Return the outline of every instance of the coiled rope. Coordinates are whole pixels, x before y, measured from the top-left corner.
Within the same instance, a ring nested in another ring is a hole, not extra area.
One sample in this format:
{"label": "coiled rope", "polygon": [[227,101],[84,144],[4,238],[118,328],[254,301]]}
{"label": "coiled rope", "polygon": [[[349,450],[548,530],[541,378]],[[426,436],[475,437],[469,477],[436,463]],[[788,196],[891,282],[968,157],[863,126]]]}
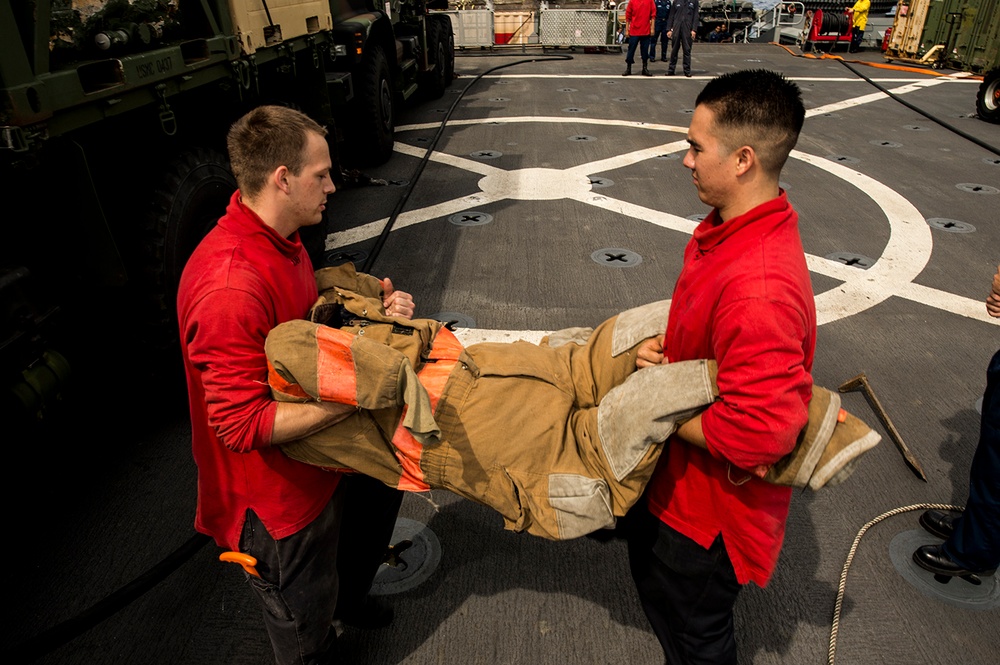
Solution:
{"label": "coiled rope", "polygon": [[868,529],[887,518],[906,512],[916,510],[928,510],[933,509],[960,512],[965,508],[946,504],[928,503],[926,504],[917,504],[896,508],[880,515],[866,523],[858,533],[850,549],[841,574],[831,630],[828,658],[828,665],[834,665],[836,643],[843,600],[845,592],[847,574],[861,539]]}

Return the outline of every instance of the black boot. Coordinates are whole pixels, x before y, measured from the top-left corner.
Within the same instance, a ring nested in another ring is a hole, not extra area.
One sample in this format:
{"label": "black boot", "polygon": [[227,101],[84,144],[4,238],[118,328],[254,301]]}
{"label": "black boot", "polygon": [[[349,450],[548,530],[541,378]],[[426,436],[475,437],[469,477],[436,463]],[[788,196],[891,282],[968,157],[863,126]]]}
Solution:
{"label": "black boot", "polygon": [[642,70],[641,71],[641,75],[646,76],[651,76],[651,74],[648,69],[647,66],[647,60],[643,60]]}
{"label": "black boot", "polygon": [[632,71],[632,67],[631,63],[626,63],[626,68],[624,72],[623,71],[622,76],[627,76],[631,75]]}

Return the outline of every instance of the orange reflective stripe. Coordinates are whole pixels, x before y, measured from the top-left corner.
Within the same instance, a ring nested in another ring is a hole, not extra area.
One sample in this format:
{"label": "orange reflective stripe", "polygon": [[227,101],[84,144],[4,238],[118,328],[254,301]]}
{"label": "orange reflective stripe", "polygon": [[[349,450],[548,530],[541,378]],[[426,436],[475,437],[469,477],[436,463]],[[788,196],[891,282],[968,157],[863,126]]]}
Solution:
{"label": "orange reflective stripe", "polygon": [[[431,409],[435,410],[451,372],[464,348],[461,343],[449,329],[441,328],[435,338],[429,358],[430,362],[426,362],[417,374],[418,378],[430,397]],[[404,407],[399,424],[393,436],[392,443],[398,460],[404,469],[398,486],[400,490],[415,491],[424,491],[430,489],[420,465],[423,447],[401,423],[407,407]]]}
{"label": "orange reflective stripe", "polygon": [[461,343],[448,328],[441,328],[435,338],[429,359],[437,362],[426,362],[418,373],[418,378],[430,396],[432,409],[436,409],[438,403],[451,372],[464,348]]}
{"label": "orange reflective stripe", "polygon": [[357,381],[351,348],[353,335],[335,328],[320,326],[317,330],[317,389],[321,400],[353,406],[357,406]]}
{"label": "orange reflective stripe", "polygon": [[[425,491],[430,489],[429,485],[424,481],[424,475],[420,465],[420,457],[422,453],[423,447],[402,424],[402,418],[394,434],[392,442],[396,456],[402,467],[402,473],[398,485],[398,489],[408,491]],[[400,412],[404,415],[407,407]]]}
{"label": "orange reflective stripe", "polygon": [[290,382],[278,373],[269,360],[267,361],[268,370],[268,381],[270,386],[275,390],[281,393],[292,397],[305,398],[311,398],[299,384]]}

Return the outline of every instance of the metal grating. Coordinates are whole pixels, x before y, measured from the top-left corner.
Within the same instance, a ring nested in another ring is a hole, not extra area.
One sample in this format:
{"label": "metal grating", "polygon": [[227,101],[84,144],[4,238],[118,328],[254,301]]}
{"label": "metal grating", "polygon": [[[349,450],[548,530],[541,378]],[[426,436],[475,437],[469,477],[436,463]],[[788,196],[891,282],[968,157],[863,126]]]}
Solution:
{"label": "metal grating", "polygon": [[539,16],[539,40],[541,44],[553,46],[599,46],[613,44],[614,13],[607,10],[543,10]]}

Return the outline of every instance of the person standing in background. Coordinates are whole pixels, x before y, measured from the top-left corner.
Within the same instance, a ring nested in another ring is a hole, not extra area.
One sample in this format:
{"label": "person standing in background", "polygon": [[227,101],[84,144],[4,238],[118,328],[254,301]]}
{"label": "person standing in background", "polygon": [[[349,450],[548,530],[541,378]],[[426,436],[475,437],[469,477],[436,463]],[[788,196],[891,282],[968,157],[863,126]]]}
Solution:
{"label": "person standing in background", "polygon": [[653,33],[649,48],[649,56],[651,60],[655,60],[656,43],[659,39],[661,50],[661,62],[668,62],[667,51],[668,42],[667,31],[667,27],[670,8],[671,4],[671,0],[655,0],[655,20]]}
{"label": "person standing in background", "polygon": [[699,21],[699,0],[672,0],[672,4],[669,12],[667,37],[672,40],[671,54],[669,62],[667,76],[674,75],[676,67],[679,47],[683,47],[683,72],[686,77],[691,77],[691,55],[692,43],[695,36]]}
{"label": "person standing in background", "polygon": [[650,36],[652,31],[655,14],[654,0],[630,0],[627,5],[625,21],[626,25],[626,35],[628,39],[628,47],[626,57],[626,69],[621,76],[631,76],[636,47],[639,47],[642,64],[641,75],[646,76],[651,76],[648,67],[648,61],[650,57]]}
{"label": "person standing in background", "polygon": [[870,0],[856,0],[852,8],[852,34],[849,52],[854,53],[861,50],[861,43],[867,22],[870,6]]}
{"label": "person standing in background", "polygon": [[[914,562],[922,568],[937,575],[966,577],[971,574],[985,574],[1000,568],[1000,349],[992,357],[987,370],[987,383],[983,398],[979,440],[971,465],[968,497],[964,512],[958,517],[936,510],[929,510],[922,514],[919,521],[925,530],[943,539],[942,545],[923,545],[912,554]],[[986,310],[991,317],[1000,318],[1000,265],[992,280],[992,289],[986,300]]]}

